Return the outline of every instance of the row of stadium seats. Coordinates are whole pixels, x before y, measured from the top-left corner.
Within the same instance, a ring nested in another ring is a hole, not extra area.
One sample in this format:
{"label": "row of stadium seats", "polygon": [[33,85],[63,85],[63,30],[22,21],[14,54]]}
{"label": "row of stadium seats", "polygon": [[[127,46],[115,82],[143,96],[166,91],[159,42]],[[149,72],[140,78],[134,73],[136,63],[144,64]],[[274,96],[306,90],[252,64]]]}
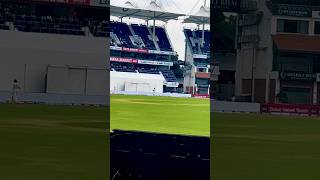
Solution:
{"label": "row of stadium seats", "polygon": [[101,21],[103,22],[96,22],[91,24],[93,25],[89,25],[91,31],[94,36],[99,37],[108,37],[109,31],[108,24],[110,24],[106,21]]}
{"label": "row of stadium seats", "polygon": [[115,71],[124,72],[136,72],[136,71],[135,67],[131,64],[128,64],[130,63],[123,65],[125,64],[112,62],[111,64],[111,68]]}
{"label": "row of stadium seats", "polygon": [[9,30],[10,29],[8,25],[6,24],[7,20],[5,17],[3,12],[0,12],[0,29],[5,30]]}
{"label": "row of stadium seats", "polygon": [[[144,55],[144,58],[148,59],[152,59],[158,61],[172,62],[176,60],[174,56],[163,55],[155,54],[146,54],[148,55]],[[139,60],[139,57],[138,58]]]}
{"label": "row of stadium seats", "polygon": [[175,75],[171,70],[167,69],[160,69],[160,70],[155,67],[146,67],[148,66],[140,67],[136,67],[132,64],[128,63],[123,63],[111,62],[111,69],[115,71],[122,72],[135,72],[151,74],[160,74],[160,72],[162,73],[167,82],[176,82],[178,81]]}
{"label": "row of stadium seats", "polygon": [[[203,53],[205,54],[209,54],[210,52],[210,32],[208,31],[204,31],[204,38]],[[198,30],[194,33],[196,33],[196,37],[200,39],[202,39],[202,31],[200,30]]]}
{"label": "row of stadium seats", "polygon": [[[155,44],[152,40],[151,35],[149,31],[147,26],[141,25],[141,26],[136,24],[132,24],[131,26],[134,31],[135,35],[137,35],[141,37],[145,45],[145,48],[148,49],[152,50],[156,50]],[[112,28],[112,23],[111,26]]]}
{"label": "row of stadium seats", "polygon": [[164,29],[159,27],[156,27],[155,29],[155,33],[158,38],[159,39],[158,44],[161,50],[166,51],[173,51],[172,47],[171,46],[168,38],[167,37],[166,33]]}
{"label": "row of stadium seats", "polygon": [[[155,30],[155,42],[153,41],[152,28],[144,25],[133,24],[129,25],[124,23],[116,22],[111,22],[110,27],[110,32],[114,34],[120,42],[117,42],[117,40],[112,40],[111,43],[113,45],[130,48],[143,48],[151,50],[172,51],[173,51],[168,37],[163,27],[156,27]],[[142,43],[139,42],[140,38],[142,41]],[[158,50],[156,45],[158,45],[159,49]]]}
{"label": "row of stadium seats", "polygon": [[159,74],[160,73],[158,69],[154,68],[138,68],[138,72],[140,73],[155,74]]}
{"label": "row of stadium seats", "polygon": [[0,14],[0,29],[5,30],[9,30],[9,27],[6,23],[5,17],[4,19]]}
{"label": "row of stadium seats", "polygon": [[161,72],[165,78],[167,82],[177,82],[177,79],[173,72],[170,70],[161,70]]}
{"label": "row of stadium seats", "polygon": [[210,59],[194,59],[194,65],[201,67],[205,67],[210,64]]}
{"label": "row of stadium seats", "polygon": [[79,21],[74,21],[66,19],[58,18],[46,17],[26,16],[22,16],[20,15],[15,18],[13,22],[15,27],[20,31],[26,32],[30,32],[51,33],[62,34],[81,35],[85,35],[84,29],[83,31],[82,29],[83,25],[81,25]]}
{"label": "row of stadium seats", "polygon": [[123,23],[111,22],[110,27],[110,32],[116,34],[118,38],[119,39],[121,44],[118,45],[120,46],[129,48],[133,48],[134,47],[130,40],[129,36],[131,33],[129,27],[125,24]]}
{"label": "row of stadium seats", "polygon": [[153,180],[162,179],[208,179],[209,175],[209,157],[210,155],[209,150],[210,142],[209,138],[203,137],[198,137],[162,134],[128,131],[121,131],[115,130],[111,135],[111,166],[112,175],[119,171],[119,179],[126,178],[130,180],[139,177],[138,179],[155,179]]}
{"label": "row of stadium seats", "polygon": [[[193,31],[189,29],[186,29],[184,30],[186,38],[191,46],[194,54],[210,54],[210,32],[207,30],[204,31],[204,43],[202,46],[202,30],[195,30]],[[200,49],[199,47],[200,44]]]}
{"label": "row of stadium seats", "polygon": [[90,23],[90,21],[82,21],[76,18],[57,17],[47,16],[23,15],[25,14],[16,15],[12,14],[8,15],[4,15],[3,13],[0,13],[0,29],[6,30],[10,30],[8,23],[12,23],[15,30],[26,32],[50,33],[61,34],[78,35],[82,35],[80,36],[86,35],[85,28],[87,26],[89,26],[89,31],[90,29],[93,36],[102,37],[106,37],[109,35],[108,30],[108,21],[102,21],[95,24]]}

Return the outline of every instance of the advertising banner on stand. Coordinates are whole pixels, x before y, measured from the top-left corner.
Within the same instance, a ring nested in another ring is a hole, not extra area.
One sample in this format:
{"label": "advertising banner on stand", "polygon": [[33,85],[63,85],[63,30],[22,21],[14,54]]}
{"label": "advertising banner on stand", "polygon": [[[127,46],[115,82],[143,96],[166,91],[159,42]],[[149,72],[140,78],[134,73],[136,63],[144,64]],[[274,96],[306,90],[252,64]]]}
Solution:
{"label": "advertising banner on stand", "polygon": [[41,2],[45,2],[56,3],[69,4],[73,4],[89,6],[106,7],[108,7],[110,4],[110,0],[34,0],[32,1]]}

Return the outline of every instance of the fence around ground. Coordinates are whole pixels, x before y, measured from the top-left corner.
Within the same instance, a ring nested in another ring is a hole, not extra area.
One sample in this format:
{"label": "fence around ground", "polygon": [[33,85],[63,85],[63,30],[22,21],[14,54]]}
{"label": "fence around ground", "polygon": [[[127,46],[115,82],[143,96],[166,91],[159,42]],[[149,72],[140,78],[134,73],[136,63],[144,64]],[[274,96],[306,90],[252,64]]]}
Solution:
{"label": "fence around ground", "polygon": [[229,112],[227,113],[236,112],[241,112],[256,113],[260,113],[260,105],[259,103],[255,103],[237,102],[223,101],[211,100],[211,104],[210,109],[211,107],[211,112]]}
{"label": "fence around ground", "polygon": [[318,105],[314,105],[292,104],[275,104],[271,103],[267,104],[252,103],[240,102],[233,102],[221,101],[211,100],[211,112],[225,112],[229,113],[234,112],[257,113],[265,113],[283,115],[290,115],[311,116],[320,116],[320,106]]}
{"label": "fence around ground", "polygon": [[[105,95],[84,95],[64,94],[42,93],[26,93],[21,92],[17,93],[17,101],[21,103],[37,103],[41,104],[60,105],[95,105],[108,106],[109,104],[109,96]],[[0,91],[0,102],[3,103],[11,102],[12,98],[12,93],[8,91]]]}
{"label": "fence around ground", "polygon": [[172,93],[160,93],[154,92],[156,93],[150,92],[144,92],[128,91],[111,91],[111,94],[115,94],[128,95],[134,95],[151,96],[157,96],[174,97],[186,98],[190,98],[192,97],[191,94]]}
{"label": "fence around ground", "polygon": [[[292,115],[315,116],[320,116],[320,106],[316,105],[305,105],[283,104],[263,104],[255,103],[237,102],[223,101],[211,100],[210,109],[211,112],[219,112],[232,113],[236,112],[241,113],[268,113],[273,114]],[[36,103],[56,105],[97,105],[108,106],[111,105],[109,101],[110,97],[107,92],[106,95],[86,95],[68,94],[46,93],[35,93],[17,92],[17,101],[23,103]],[[120,91],[116,92],[112,92],[112,94],[133,95],[156,96],[176,97],[183,98],[192,98],[191,94],[167,93],[147,93],[131,92]],[[8,91],[0,91],[0,103],[7,103],[12,101],[12,92]]]}
{"label": "fence around ground", "polygon": [[320,116],[320,106],[316,105],[304,105],[286,104],[262,104],[261,107],[261,112],[265,113],[280,114],[295,115],[314,116]]}

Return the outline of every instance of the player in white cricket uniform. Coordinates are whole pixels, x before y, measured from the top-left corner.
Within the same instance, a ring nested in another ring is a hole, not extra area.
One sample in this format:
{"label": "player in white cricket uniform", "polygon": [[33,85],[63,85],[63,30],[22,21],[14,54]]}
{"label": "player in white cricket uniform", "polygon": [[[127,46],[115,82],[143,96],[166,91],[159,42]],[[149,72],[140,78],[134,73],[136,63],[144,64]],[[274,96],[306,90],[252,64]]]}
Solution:
{"label": "player in white cricket uniform", "polygon": [[18,92],[21,88],[18,83],[18,82],[15,78],[13,82],[12,93],[12,103],[16,103],[17,101],[17,94]]}

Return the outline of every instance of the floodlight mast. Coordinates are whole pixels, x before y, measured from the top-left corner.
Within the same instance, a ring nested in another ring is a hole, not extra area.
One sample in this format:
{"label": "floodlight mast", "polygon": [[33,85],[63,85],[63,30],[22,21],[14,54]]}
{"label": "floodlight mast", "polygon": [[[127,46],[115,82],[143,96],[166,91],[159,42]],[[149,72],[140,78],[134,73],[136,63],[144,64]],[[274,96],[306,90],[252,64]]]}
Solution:
{"label": "floodlight mast", "polygon": [[[203,21],[202,28],[202,43],[200,44],[204,45],[204,35],[205,37],[204,31],[205,27],[205,23]],[[205,10],[206,8],[208,9],[210,8],[206,6],[207,2],[206,4],[207,0],[204,0],[204,5],[203,6]]]}
{"label": "floodlight mast", "polygon": [[[155,43],[155,30],[156,22],[155,18],[153,19],[153,40]],[[153,14],[154,12],[154,16],[155,17],[155,12],[154,10]]]}
{"label": "floodlight mast", "polygon": [[202,43],[200,44],[204,45],[204,37],[205,35],[204,34],[205,24],[202,24]]}
{"label": "floodlight mast", "polygon": [[152,35],[152,39],[154,43],[156,39],[155,38],[155,34],[156,18],[156,13],[155,9],[156,10],[155,8],[159,8],[161,11],[161,7],[160,3],[161,2],[157,3],[157,0],[151,0],[150,5],[149,3],[150,9],[151,10],[153,9],[151,9],[154,5],[153,14],[153,26],[152,29],[153,27]]}

